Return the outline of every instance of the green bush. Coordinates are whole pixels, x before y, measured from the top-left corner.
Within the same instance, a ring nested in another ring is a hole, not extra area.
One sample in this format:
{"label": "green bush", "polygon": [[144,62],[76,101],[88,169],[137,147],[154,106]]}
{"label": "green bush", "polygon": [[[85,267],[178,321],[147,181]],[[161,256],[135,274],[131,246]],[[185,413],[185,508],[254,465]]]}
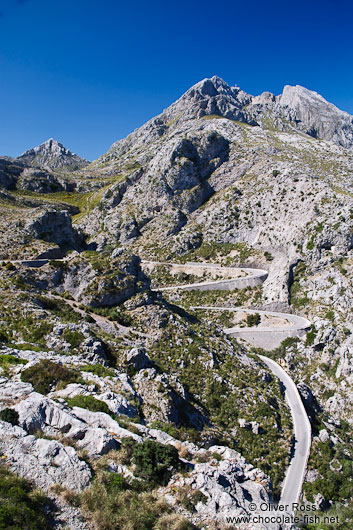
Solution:
{"label": "green bush", "polygon": [[4,354],[0,356],[0,367],[4,369],[3,375],[7,376],[8,378],[9,372],[9,371],[12,365],[17,365],[21,364],[23,365],[27,364],[28,361],[19,358],[12,355]]}
{"label": "green bush", "polygon": [[2,367],[6,367],[6,365],[12,364],[16,365],[23,364],[21,365],[27,364],[28,361],[21,359],[12,355],[6,354],[2,354],[4,355],[0,355],[0,366]]}
{"label": "green bush", "polygon": [[246,320],[247,326],[250,327],[256,326],[260,323],[261,319],[261,316],[257,313],[253,314],[248,314]]}
{"label": "green bush", "polygon": [[105,487],[106,491],[110,494],[116,494],[120,492],[131,488],[129,484],[122,475],[115,473],[109,472],[103,473],[102,482]]}
{"label": "green bush", "polygon": [[7,334],[5,330],[1,329],[0,330],[0,342],[8,342],[9,339]]}
{"label": "green bush", "polygon": [[333,310],[329,310],[325,315],[325,319],[326,318],[331,321],[334,321],[335,315],[335,314]]}
{"label": "green bush", "polygon": [[274,258],[270,252],[266,251],[265,250],[264,255],[267,261],[273,261]]}
{"label": "green bush", "polygon": [[36,391],[42,394],[46,394],[56,388],[59,384],[63,387],[70,383],[78,383],[83,381],[79,373],[60,364],[55,363],[51,361],[42,359],[40,362],[24,370],[21,374],[21,381],[31,383]]}
{"label": "green bush", "polygon": [[93,412],[103,412],[112,415],[106,403],[102,401],[98,400],[92,396],[87,396],[79,395],[72,398],[66,399],[70,407],[74,407],[74,406],[82,408],[89,410]]}
{"label": "green bush", "polygon": [[306,246],[307,250],[313,250],[314,246],[314,237],[312,237],[308,242]]}
{"label": "green bush", "polygon": [[41,494],[34,492],[29,482],[15,475],[2,465],[0,463],[0,530],[49,530],[49,526],[46,520],[43,510],[46,500]]}
{"label": "green bush", "polygon": [[152,440],[148,440],[143,443],[135,446],[132,460],[135,465],[135,474],[149,481],[161,484],[166,484],[169,480],[172,473],[172,469],[178,469],[180,464],[177,449],[173,446],[161,444]]}
{"label": "green bush", "polygon": [[49,321],[45,321],[39,322],[31,317],[27,317],[23,323],[24,326],[21,331],[22,331],[23,339],[28,342],[32,343],[33,342],[37,344],[45,344],[45,340],[44,337],[51,332],[53,328],[53,324]]}
{"label": "green bush", "polygon": [[113,377],[116,373],[111,369],[106,367],[100,364],[92,364],[90,365],[80,366],[79,369],[84,372],[88,372],[104,378],[109,376]]}
{"label": "green bush", "polygon": [[310,330],[306,335],[306,339],[305,342],[306,346],[311,346],[314,342],[317,334],[317,330],[312,326]]}
{"label": "green bush", "polygon": [[0,411],[0,420],[7,422],[13,425],[18,425],[19,416],[17,411],[13,409],[9,408],[6,408]]}
{"label": "green bush", "polygon": [[62,338],[71,345],[71,347],[75,349],[78,348],[83,341],[84,340],[84,336],[81,332],[77,331],[71,331],[71,330],[67,328],[63,331],[62,336]]}
{"label": "green bush", "polygon": [[[77,312],[72,309],[72,307],[63,300],[54,299],[43,296],[37,296],[36,299],[37,303],[44,309],[54,314],[58,317],[65,322],[78,322],[83,318]],[[65,297],[68,298],[68,296]]]}

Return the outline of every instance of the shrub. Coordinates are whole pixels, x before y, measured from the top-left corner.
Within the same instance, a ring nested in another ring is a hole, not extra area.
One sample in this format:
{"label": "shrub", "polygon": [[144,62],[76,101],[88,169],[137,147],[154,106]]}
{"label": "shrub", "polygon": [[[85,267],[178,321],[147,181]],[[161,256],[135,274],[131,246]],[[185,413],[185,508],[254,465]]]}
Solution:
{"label": "shrub", "polygon": [[16,365],[23,364],[21,365],[27,364],[28,361],[19,358],[12,355],[4,354],[0,356],[0,367],[4,369],[3,375],[8,376],[9,374],[9,370],[12,365]]}
{"label": "shrub", "polygon": [[89,364],[91,365],[87,365],[79,367],[80,370],[84,372],[88,372],[104,378],[109,376],[113,377],[115,374],[113,370],[104,366],[100,364]]}
{"label": "shrub", "polygon": [[31,383],[36,391],[43,394],[46,394],[60,384],[65,387],[68,383],[83,382],[79,373],[62,365],[50,361],[41,359],[40,362],[24,370],[21,374],[21,379],[22,381]]}
{"label": "shrub", "polygon": [[314,342],[317,334],[317,330],[312,325],[312,327],[308,333],[306,334],[306,338],[305,342],[306,346],[311,346]]}
{"label": "shrub", "polygon": [[266,252],[265,250],[264,255],[267,261],[273,261],[274,258],[273,257],[271,253],[267,251]]}
{"label": "shrub", "polygon": [[8,336],[5,330],[1,329],[0,330],[0,342],[8,342]]}
{"label": "shrub", "polygon": [[278,170],[273,170],[272,172],[272,176],[275,177],[279,176],[280,175],[280,171]]}
{"label": "shrub", "polygon": [[78,348],[83,341],[84,340],[84,336],[81,332],[77,331],[71,331],[71,330],[67,328],[63,331],[62,335],[63,339],[70,344],[72,348]]}
{"label": "shrub", "polygon": [[306,246],[307,250],[313,250],[314,246],[314,238],[312,237],[308,242]]}
{"label": "shrub", "polygon": [[175,447],[168,445],[164,445],[151,440],[148,440],[143,443],[135,446],[132,460],[135,465],[135,474],[146,479],[146,480],[160,484],[166,484],[169,480],[173,468],[175,469],[179,468],[179,461],[178,452]]}
{"label": "shrub", "polygon": [[82,408],[87,409],[93,412],[103,412],[112,415],[106,403],[102,401],[98,400],[92,396],[77,395],[77,396],[67,399],[67,401],[70,407],[74,407],[74,406]]}
{"label": "shrub", "polygon": [[13,425],[18,425],[19,416],[17,411],[13,409],[9,408],[6,408],[0,411],[0,420],[7,422]]}
{"label": "shrub", "polygon": [[0,355],[0,365],[1,367],[5,367],[6,365],[13,364],[17,365],[20,364],[27,364],[28,361],[21,359],[12,355],[6,354],[2,354],[4,355]]}
{"label": "shrub", "polygon": [[0,530],[49,530],[49,526],[47,523],[43,509],[47,499],[40,494],[34,492],[29,482],[15,475],[2,465],[0,465]]}
{"label": "shrub", "polygon": [[196,490],[190,493],[190,495],[186,494],[182,499],[181,503],[184,508],[190,512],[193,513],[195,510],[196,505],[200,502],[204,504],[207,502],[207,498],[200,490]]}
{"label": "shrub", "polygon": [[122,475],[115,473],[111,472],[107,472],[102,474],[103,475],[99,478],[104,485],[106,490],[110,494],[116,494],[120,492],[131,488],[129,484]]}
{"label": "shrub", "polygon": [[329,310],[325,315],[325,319],[326,318],[331,321],[334,321],[335,315],[335,314],[333,310]]}
{"label": "shrub", "polygon": [[32,342],[40,344],[45,344],[44,337],[51,332],[53,328],[53,324],[47,321],[37,322],[31,317],[25,318],[24,325],[25,326],[22,330],[23,339],[28,342]]}
{"label": "shrub", "polygon": [[261,316],[257,313],[253,314],[251,314],[247,315],[246,322],[248,327],[251,327],[256,326],[260,323],[261,319]]}

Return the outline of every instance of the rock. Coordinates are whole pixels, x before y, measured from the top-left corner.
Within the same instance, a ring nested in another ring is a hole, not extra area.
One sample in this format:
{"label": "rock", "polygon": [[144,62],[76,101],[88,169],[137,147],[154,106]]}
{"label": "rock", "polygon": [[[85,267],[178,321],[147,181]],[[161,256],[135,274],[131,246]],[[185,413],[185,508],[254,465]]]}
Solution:
{"label": "rock", "polygon": [[249,429],[250,429],[251,425],[249,421],[248,423],[246,420],[242,418],[238,418],[238,421],[240,428]]}
{"label": "rock", "polygon": [[28,396],[33,391],[33,387],[30,383],[16,382],[0,376],[0,401],[3,408],[14,405],[20,401]]}
{"label": "rock", "polygon": [[349,114],[340,110],[317,93],[297,85],[295,86],[284,86],[283,94],[279,97],[278,108],[285,110],[287,116],[307,133],[315,138],[320,138],[334,142],[346,148],[353,147],[353,119]]}
{"label": "rock", "polygon": [[312,483],[319,479],[320,477],[320,472],[319,474],[318,470],[308,470],[306,474],[305,480],[308,482]]}
{"label": "rock", "polygon": [[308,409],[312,409],[313,403],[313,395],[311,389],[306,385],[302,382],[300,382],[297,386],[298,389],[300,393],[302,399],[307,410]]}
{"label": "rock", "polygon": [[326,429],[321,429],[319,433],[319,438],[321,442],[325,443],[329,441],[330,439],[329,433],[328,433]]}
{"label": "rock", "polygon": [[[106,429],[88,425],[87,422],[83,421],[69,409],[64,406],[44,397],[40,394],[34,392],[14,407],[19,414],[19,424],[29,432],[34,433],[39,430],[51,436],[63,436],[74,441],[77,446],[87,451],[90,457],[104,454],[110,450],[119,447],[116,441],[113,437]],[[91,413],[93,416],[102,413]]]}
{"label": "rock", "polygon": [[152,366],[151,361],[144,348],[134,348],[126,353],[125,357],[127,364],[132,366],[137,371],[146,368],[151,368]]}
{"label": "rock", "polygon": [[64,389],[55,391],[56,392],[51,392],[48,396],[48,397],[53,398],[72,398],[79,395],[87,396],[92,394],[92,391],[89,389],[87,385],[80,384],[76,383],[69,383]]}
{"label": "rock", "polygon": [[0,188],[7,190],[12,190],[16,188],[17,182],[19,177],[23,171],[24,167],[21,163],[19,163],[14,159],[7,157],[0,157]]}
{"label": "rock", "polygon": [[139,442],[141,442],[142,438],[134,433],[124,428],[120,427],[119,423],[112,419],[108,414],[101,412],[92,412],[88,410],[78,407],[73,407],[73,411],[76,417],[79,418],[89,425],[89,426],[104,429],[115,436],[119,438],[130,437],[134,439]]}
{"label": "rock", "polygon": [[143,273],[140,267],[140,259],[135,255],[125,251],[123,254],[113,260],[108,261],[97,252],[93,257],[76,256],[70,260],[67,268],[64,273],[64,277],[62,282],[59,287],[62,292],[69,292],[75,300],[91,307],[106,307],[117,306],[136,294],[145,290],[149,284],[149,280]]}
{"label": "rock", "polygon": [[45,241],[57,243],[61,247],[72,248],[76,249],[82,247],[83,243],[83,239],[81,234],[77,232],[77,230],[72,227],[71,216],[67,210],[57,210],[53,208],[49,208],[43,211],[38,211],[37,215],[27,221],[24,228],[25,232],[29,235],[37,239],[41,239]]}
{"label": "rock", "polygon": [[251,429],[254,434],[259,434],[259,433],[261,430],[261,428],[258,422],[254,421],[252,421],[251,423],[250,421],[251,427]]}
{"label": "rock", "polygon": [[69,184],[66,180],[57,178],[53,175],[48,172],[43,171],[31,168],[25,168],[22,173],[17,185],[18,188],[39,193],[52,193],[62,191],[72,191],[73,186]]}
{"label": "rock", "polygon": [[126,397],[119,394],[109,391],[101,394],[97,395],[97,399],[101,400],[107,404],[111,412],[118,415],[122,414],[131,417],[136,417],[138,414],[136,408],[130,404]]}
{"label": "rock", "polygon": [[[138,392],[143,404],[145,417],[150,422],[154,421],[171,422],[177,424],[181,423],[181,417],[184,422],[187,416],[190,424],[199,429],[205,423],[205,419],[201,412],[189,403],[178,393],[170,386],[168,378],[165,374],[158,374],[155,368],[147,368],[138,372],[132,379],[135,387]],[[158,408],[154,405],[158,402]]]}
{"label": "rock", "polygon": [[[218,521],[225,522],[225,517],[249,513],[249,502],[259,505],[270,501],[265,487],[270,483],[268,477],[262,472],[248,465],[243,457],[234,451],[222,446],[213,446],[209,450],[222,454],[222,458],[231,457],[230,461],[226,459],[219,461],[213,460],[209,463],[195,464],[193,469],[182,479],[176,478],[169,483],[173,485],[188,486],[195,490],[200,490],[206,497],[205,501],[196,505],[197,514],[203,522],[212,515]],[[247,477],[245,472],[248,467],[252,470],[252,478]]]}
{"label": "rock", "polygon": [[72,489],[73,491],[80,492],[89,485],[92,475],[89,466],[84,462],[79,459],[73,447],[65,446],[56,441],[44,439],[39,439],[32,435],[27,435],[26,431],[18,427],[13,427],[8,423],[0,421],[0,449],[6,458],[4,460],[10,470],[32,481],[38,486],[46,490],[52,485],[57,484]]}
{"label": "rock", "polygon": [[314,503],[317,508],[318,509],[322,511],[326,509],[329,505],[329,504],[325,499],[322,494],[318,493],[314,498]]}

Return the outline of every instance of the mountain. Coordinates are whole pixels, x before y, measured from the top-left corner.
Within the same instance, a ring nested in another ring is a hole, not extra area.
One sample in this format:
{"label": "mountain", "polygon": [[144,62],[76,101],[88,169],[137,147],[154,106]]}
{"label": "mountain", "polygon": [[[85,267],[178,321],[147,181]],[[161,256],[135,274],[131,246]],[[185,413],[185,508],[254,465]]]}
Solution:
{"label": "mountain", "polygon": [[18,160],[28,165],[39,167],[43,167],[47,169],[61,169],[76,170],[84,167],[90,163],[86,160],[73,153],[61,144],[52,138],[51,138],[40,145],[28,150],[18,157]]}
{"label": "mountain", "polygon": [[133,143],[137,145],[150,142],[155,139],[161,138],[167,133],[188,121],[208,117],[217,116],[249,124],[253,126],[258,125],[265,129],[273,127],[278,130],[303,132],[313,137],[333,142],[350,150],[353,146],[353,117],[347,113],[340,110],[317,93],[299,86],[292,87],[286,86],[281,95],[277,96],[267,92],[255,97],[247,94],[238,87],[232,87],[219,77],[215,76],[209,79],[205,79],[194,85],[179,99],[158,116],[152,119],[126,138],[115,143],[107,153],[98,159],[97,163],[106,163],[118,156]]}
{"label": "mountain", "polygon": [[[83,170],[62,175],[51,165],[70,159],[65,148],[51,140],[16,159],[0,158],[0,281],[3,294],[0,301],[0,449],[6,456],[8,479],[15,483],[17,473],[45,490],[58,483],[50,492],[60,507],[60,522],[72,530],[108,522],[110,528],[227,528],[225,517],[251,515],[252,505],[279,499],[290,460],[296,458],[306,471],[303,487],[296,466],[284,484],[294,485],[304,503],[315,504],[319,515],[339,513],[343,521],[352,519],[351,465],[352,461],[353,343],[352,307],[353,293],[353,194],[352,117],[307,88],[286,86],[280,96],[266,92],[254,97],[216,76],[198,82],[163,112],[118,142]],[[282,366],[286,384],[291,380],[302,420],[298,437],[293,407],[289,408],[279,378]],[[64,507],[62,499],[73,499],[75,506]]]}

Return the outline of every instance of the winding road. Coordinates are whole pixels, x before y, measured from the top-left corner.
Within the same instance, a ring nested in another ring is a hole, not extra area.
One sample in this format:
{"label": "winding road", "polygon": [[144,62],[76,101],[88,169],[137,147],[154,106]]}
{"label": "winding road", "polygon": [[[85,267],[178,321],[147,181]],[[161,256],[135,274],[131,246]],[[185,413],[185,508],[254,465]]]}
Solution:
{"label": "winding road", "polygon": [[225,328],[224,332],[228,335],[241,338],[254,346],[270,351],[279,346],[284,339],[290,337],[297,337],[304,336],[311,327],[310,321],[303,317],[287,313],[249,309],[238,307],[198,306],[193,306],[189,309],[197,310],[220,311],[235,312],[251,314],[257,314],[281,320],[287,321],[287,324],[279,325],[260,325],[256,327],[244,327],[236,326],[229,328]]}
{"label": "winding road", "polygon": [[[263,355],[258,355],[262,361],[283,384],[285,391],[285,397],[290,409],[293,420],[295,442],[291,459],[282,488],[281,497],[279,503],[287,513],[295,512],[293,505],[299,502],[311,445],[311,426],[298,390],[293,380],[277,362],[270,358]],[[287,336],[301,336],[309,330],[311,324],[306,318],[286,313],[282,313],[237,307],[193,306],[194,310],[201,309],[211,311],[237,311],[252,314],[256,313],[285,320],[287,324],[253,328],[234,327],[223,329],[229,336],[239,336],[246,337],[246,334],[262,338],[262,346],[266,341],[266,336],[276,336],[280,343]],[[248,287],[249,285],[244,284],[244,280],[255,280],[255,285],[264,282],[267,277],[267,271],[260,269],[234,269],[234,278],[225,280],[209,281],[171,287],[160,287],[158,291],[180,289],[187,290],[230,290]],[[200,268],[200,264],[188,263],[184,265],[185,269]],[[166,262],[142,262],[151,265],[176,265]],[[209,269],[218,269],[223,273],[221,265],[212,264]],[[207,264],[201,264],[203,269],[207,268]],[[229,275],[229,267],[225,272]],[[271,346],[266,349],[273,349]]]}
{"label": "winding road", "polygon": [[294,382],[278,363],[271,359],[265,356],[259,355],[260,358],[267,366],[280,380],[285,388],[285,396],[291,410],[293,421],[295,438],[295,442],[293,454],[282,488],[280,504],[289,506],[287,511],[293,511],[293,502],[298,504],[303,482],[305,477],[306,467],[310,452],[311,440],[311,425],[306,412],[298,390]]}

